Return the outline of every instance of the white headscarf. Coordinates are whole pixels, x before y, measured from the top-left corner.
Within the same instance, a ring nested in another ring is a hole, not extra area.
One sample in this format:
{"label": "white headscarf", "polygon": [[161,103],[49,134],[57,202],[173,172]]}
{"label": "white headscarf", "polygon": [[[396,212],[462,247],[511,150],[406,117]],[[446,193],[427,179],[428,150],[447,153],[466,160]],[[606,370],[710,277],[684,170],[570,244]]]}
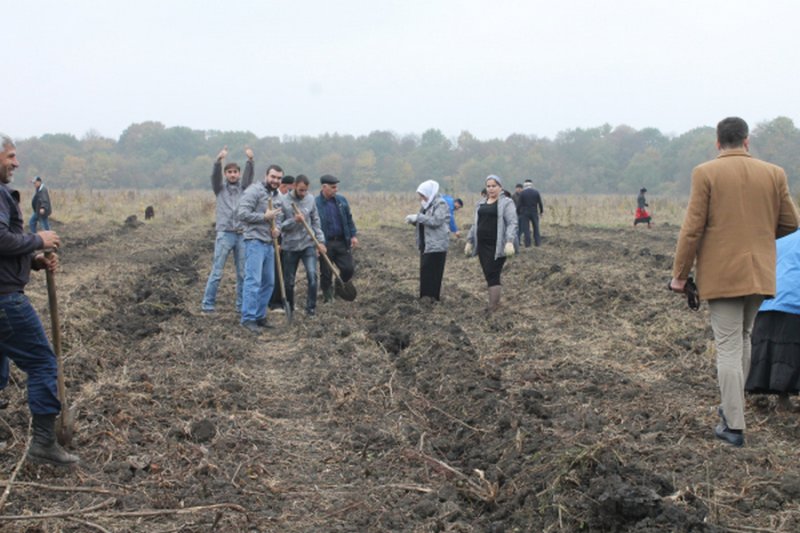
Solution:
{"label": "white headscarf", "polygon": [[422,209],[427,209],[430,205],[434,198],[437,194],[439,189],[439,185],[436,181],[432,180],[427,180],[419,185],[416,192],[426,197],[427,199],[424,204]]}

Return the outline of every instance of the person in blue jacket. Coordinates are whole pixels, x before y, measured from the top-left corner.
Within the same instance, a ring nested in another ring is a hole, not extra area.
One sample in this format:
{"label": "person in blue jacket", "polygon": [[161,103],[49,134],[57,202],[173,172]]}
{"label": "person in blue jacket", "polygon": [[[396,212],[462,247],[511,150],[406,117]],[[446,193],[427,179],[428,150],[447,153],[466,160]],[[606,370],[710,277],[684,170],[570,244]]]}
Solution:
{"label": "person in blue jacket", "polygon": [[[333,175],[327,174],[320,177],[321,187],[321,193],[316,196],[315,200],[322,228],[324,234],[328,258],[338,267],[343,282],[347,283],[353,277],[355,270],[355,265],[352,252],[358,245],[357,231],[348,201],[342,196],[337,194],[339,179]],[[320,265],[320,283],[323,296],[323,302],[332,302],[334,295],[332,280],[332,273],[326,262],[322,261]]]}
{"label": "person in blue jacket", "polygon": [[[778,395],[778,407],[789,410],[794,410],[789,395],[797,395],[800,390],[800,230],[776,241],[777,254],[776,275],[777,287],[775,297],[764,300],[756,317],[751,336],[751,358],[749,364],[749,372],[745,374],[745,391],[749,393]],[[745,361],[745,373],[748,367]]]}
{"label": "person in blue jacket", "polygon": [[449,195],[445,194],[441,197],[446,203],[449,209],[450,217],[449,228],[450,232],[456,237],[460,237],[460,233],[458,229],[457,225],[455,221],[455,212],[463,207],[463,200],[460,198],[454,198]]}

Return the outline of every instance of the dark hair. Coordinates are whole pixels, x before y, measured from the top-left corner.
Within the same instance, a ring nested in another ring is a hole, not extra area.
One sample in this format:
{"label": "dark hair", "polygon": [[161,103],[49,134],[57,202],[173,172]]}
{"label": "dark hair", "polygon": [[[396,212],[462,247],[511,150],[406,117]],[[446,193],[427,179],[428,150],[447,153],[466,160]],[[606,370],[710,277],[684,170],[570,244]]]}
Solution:
{"label": "dark hair", "polygon": [[749,131],[747,123],[742,119],[738,117],[727,117],[718,123],[717,128],[717,139],[721,148],[737,148],[742,146],[744,142],[748,137]]}
{"label": "dark hair", "polygon": [[459,207],[463,207],[464,204],[462,199],[460,198],[456,198],[454,201],[454,206],[456,203]]}
{"label": "dark hair", "polygon": [[281,184],[293,184],[295,183],[295,179],[294,177],[290,175],[285,175],[281,180]]}
{"label": "dark hair", "polygon": [[523,185],[519,183],[518,182],[515,186],[515,188],[523,188]]}
{"label": "dark hair", "polygon": [[310,185],[309,179],[306,175],[300,174],[294,180],[295,184],[301,184]]}
{"label": "dark hair", "polygon": [[226,173],[229,169],[234,168],[238,171],[240,171],[241,170],[239,165],[237,163],[233,162],[226,164],[224,168],[224,170]]}
{"label": "dark hair", "polygon": [[282,173],[284,172],[282,168],[279,166],[275,164],[271,164],[267,169],[265,173],[265,175],[270,174],[268,173],[272,170]]}
{"label": "dark hair", "polygon": [[486,188],[483,188],[480,193],[482,196],[486,196],[488,193]]}

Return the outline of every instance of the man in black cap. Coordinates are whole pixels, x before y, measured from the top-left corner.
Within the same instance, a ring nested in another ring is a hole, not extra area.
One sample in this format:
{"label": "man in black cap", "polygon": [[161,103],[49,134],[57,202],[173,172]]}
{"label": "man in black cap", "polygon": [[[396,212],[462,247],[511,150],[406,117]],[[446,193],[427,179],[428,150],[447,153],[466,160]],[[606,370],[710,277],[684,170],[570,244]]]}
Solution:
{"label": "man in black cap", "polygon": [[528,179],[524,180],[523,190],[520,192],[518,205],[519,223],[522,229],[521,234],[524,238],[524,243],[525,247],[531,247],[531,241],[530,226],[533,225],[534,243],[537,247],[541,245],[540,228],[540,218],[543,213],[543,206],[540,193],[533,186],[532,180]]}
{"label": "man in black cap", "polygon": [[[337,194],[339,179],[327,173],[320,178],[321,186],[321,193],[315,199],[326,243],[328,257],[338,268],[343,281],[347,283],[353,276],[355,267],[352,255],[352,249],[358,247],[357,231],[352,216],[349,204],[343,196]],[[329,302],[333,300],[332,272],[324,260],[320,265],[320,281],[324,302]]]}
{"label": "man in black cap", "polygon": [[37,233],[37,224],[41,223],[42,229],[46,230],[50,230],[49,219],[52,209],[48,191],[42,181],[41,177],[36,176],[32,182],[35,188],[35,192],[32,198],[32,215],[29,222],[31,233]]}

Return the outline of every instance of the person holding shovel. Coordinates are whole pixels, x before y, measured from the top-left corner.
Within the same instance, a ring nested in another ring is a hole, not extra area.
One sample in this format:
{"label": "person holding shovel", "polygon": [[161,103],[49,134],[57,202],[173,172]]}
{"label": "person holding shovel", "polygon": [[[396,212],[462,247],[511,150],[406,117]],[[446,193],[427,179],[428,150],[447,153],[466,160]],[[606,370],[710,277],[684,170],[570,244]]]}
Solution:
{"label": "person holding shovel", "polygon": [[[320,217],[321,227],[324,234],[328,257],[339,270],[342,282],[347,283],[353,278],[355,267],[352,250],[359,246],[356,229],[348,201],[342,195],[338,194],[338,184],[340,180],[333,175],[327,174],[320,177],[321,187],[321,192],[315,199],[316,207]],[[320,266],[320,283],[324,302],[332,302],[334,294],[333,279],[334,273],[324,261]]]}
{"label": "person holding shovel", "polygon": [[277,192],[277,188],[283,175],[283,170],[277,165],[269,165],[264,182],[246,189],[239,202],[237,209],[237,215],[243,226],[245,249],[245,267],[241,317],[241,325],[251,333],[260,334],[263,328],[271,327],[267,321],[267,307],[274,288],[275,258],[273,241],[279,234],[279,229],[272,230],[272,221],[280,211],[278,207],[269,208],[270,198],[275,199],[273,191]]}
{"label": "person holding shovel", "polygon": [[419,213],[408,215],[405,219],[407,223],[414,225],[416,229],[416,243],[420,253],[420,277],[419,294],[420,298],[429,297],[439,301],[449,241],[449,230],[450,212],[447,204],[439,193],[439,183],[433,180],[427,180],[418,187],[417,192],[421,206]]}
{"label": "person holding shovel", "polygon": [[507,258],[512,257],[515,253],[515,243],[517,239],[517,226],[518,220],[514,200],[502,194],[502,182],[499,176],[491,175],[485,179],[487,196],[476,205],[473,224],[470,229],[465,247],[465,256],[470,257],[477,255],[488,286],[488,312],[493,313],[498,309],[502,293],[501,272]]}
{"label": "person holding shovel", "polygon": [[[308,286],[305,311],[307,316],[314,316],[316,311],[317,291],[317,253],[327,253],[319,216],[314,198],[308,194],[309,180],[305,175],[299,174],[294,181],[294,189],[278,199],[281,210],[277,215],[276,220],[281,232],[283,253],[283,272],[287,298],[293,312],[294,308],[294,292],[296,273],[299,262],[302,260],[306,273]],[[318,248],[305,227],[304,221],[310,226],[319,244]]]}
{"label": "person holding shovel", "polygon": [[[32,461],[66,467],[78,462],[79,458],[63,449],[56,440],[55,424],[62,407],[57,394],[57,360],[40,319],[23,290],[29,281],[30,270],[46,269],[54,273],[59,263],[56,254],[44,255],[41,250],[58,248],[61,240],[55,232],[46,230],[33,234],[24,234],[24,222],[18,201],[9,186],[13,173],[19,167],[15,144],[7,135],[0,133],[1,150],[0,155],[0,330],[6,334],[0,334],[0,367],[6,366],[5,357],[10,359],[27,374],[28,403],[32,416],[32,440],[26,456]],[[3,372],[0,390],[7,385],[8,373]]]}

